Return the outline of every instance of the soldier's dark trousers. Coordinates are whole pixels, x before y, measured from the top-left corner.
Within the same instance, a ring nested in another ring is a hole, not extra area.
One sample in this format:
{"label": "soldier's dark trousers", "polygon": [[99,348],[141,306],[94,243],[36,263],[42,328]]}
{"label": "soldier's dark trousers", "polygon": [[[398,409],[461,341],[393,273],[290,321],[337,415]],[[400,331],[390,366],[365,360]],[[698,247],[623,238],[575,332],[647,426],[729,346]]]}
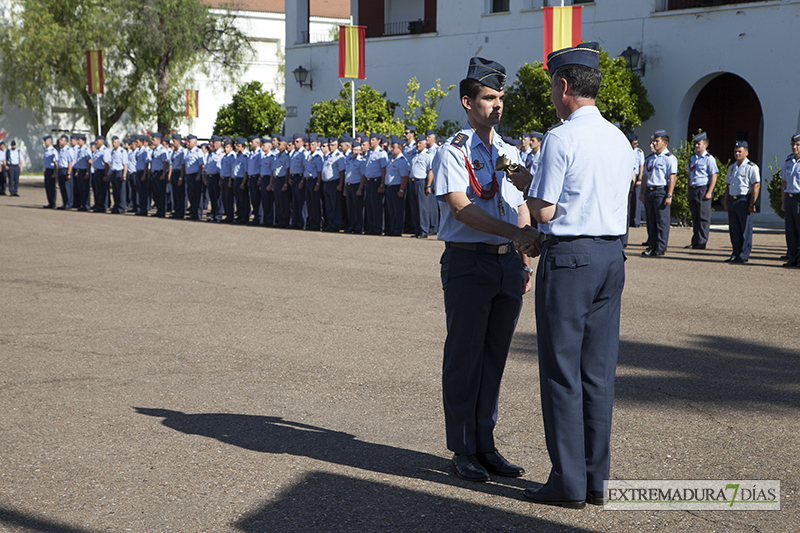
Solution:
{"label": "soldier's dark trousers", "polygon": [[302,229],[304,226],[303,208],[305,201],[305,190],[299,188],[300,183],[304,183],[303,175],[297,174],[291,175],[291,227],[295,229]]}
{"label": "soldier's dark trousers", "polygon": [[7,171],[7,175],[8,181],[7,185],[9,194],[14,195],[18,193],[19,178],[20,174],[20,169],[19,165],[15,165],[9,164]]}
{"label": "soldier's dark trousers", "polygon": [[56,207],[56,173],[55,169],[44,169],[44,183],[46,194],[47,202],[47,206],[51,208]]}
{"label": "soldier's dark trousers", "polygon": [[181,171],[179,170],[173,170],[171,176],[171,181],[173,200],[173,218],[184,218],[186,210],[186,190],[185,181],[180,181]]}
{"label": "soldier's dark trousers", "polygon": [[688,191],[688,200],[692,219],[693,233],[691,244],[695,245],[702,245],[707,243],[709,235],[711,214],[711,200],[705,200],[704,197],[708,189],[707,185],[695,187],[689,186]]}
{"label": "soldier's dark trousers", "polygon": [[361,196],[357,196],[356,193],[360,185],[357,183],[346,184],[346,206],[348,217],[348,225],[346,229],[347,233],[355,233],[359,234],[363,231],[364,215],[364,201],[363,190]]}
{"label": "soldier's dark trousers", "polygon": [[327,217],[325,222],[326,228],[330,231],[339,231],[342,227],[342,218],[340,197],[342,196],[342,192],[336,190],[339,184],[339,179],[322,183]]}
{"label": "soldier's dark trousers", "polygon": [[429,206],[430,204],[428,197],[424,194],[425,189],[426,179],[409,179],[407,191],[410,203],[414,235],[427,235],[431,227]]}
{"label": "soldier's dark trousers", "polygon": [[168,182],[166,174],[169,171],[165,169],[163,170],[156,170],[151,172],[151,180],[154,185],[154,201],[157,217],[162,217],[166,216],[167,202],[167,186]]}
{"label": "soldier's dark trousers", "polygon": [[749,195],[744,195],[735,199],[731,196],[728,197],[728,210],[729,230],[730,238],[733,250],[732,257],[737,257],[743,260],[748,260],[752,246],[753,215],[749,212]]}
{"label": "soldier's dark trousers", "polygon": [[383,201],[384,193],[377,193],[380,186],[380,178],[368,178],[366,182],[364,193],[365,211],[365,233],[372,235],[380,235],[383,230]]}
{"label": "soldier's dark trousers", "polygon": [[146,216],[148,214],[150,206],[150,195],[151,187],[150,183],[152,176],[149,172],[146,176],[143,171],[140,176],[138,172],[136,177],[137,183],[138,197],[137,214]]}
{"label": "soldier's dark trousers", "polygon": [[202,189],[202,180],[200,177],[199,173],[194,173],[190,174],[185,174],[185,182],[189,204],[188,215],[190,220],[199,220],[202,216],[202,207],[201,203]]}
{"label": "soldier's dark trousers", "polygon": [[219,173],[213,174],[207,176],[208,184],[208,188],[210,199],[210,211],[208,214],[208,219],[218,221],[222,220],[223,208],[221,184],[221,177]]}
{"label": "soldier's dark trousers", "polygon": [[246,186],[242,189],[243,178],[234,178],[233,185],[236,202],[236,209],[235,222],[248,222],[250,215],[250,207],[248,189]]}
{"label": "soldier's dark trousers", "polygon": [[251,205],[251,209],[253,217],[253,221],[256,223],[261,223],[261,189],[259,183],[259,175],[253,175],[248,178],[249,198]]}
{"label": "soldier's dark trousers", "polygon": [[125,181],[122,180],[123,170],[114,170],[109,172],[109,184],[110,182],[113,198],[113,204],[111,208],[112,213],[124,214],[126,210],[127,200],[127,186],[125,182],[129,179],[127,176]]}
{"label": "soldier's dark trousers", "polygon": [[800,194],[794,194],[786,193],[784,205],[785,235],[788,252],[788,262],[797,264],[800,260],[800,254],[798,254],[798,248],[800,245]]}
{"label": "soldier's dark trousers", "polygon": [[666,196],[665,187],[648,187],[645,193],[645,199],[647,218],[648,249],[659,251],[665,251],[667,247],[670,229],[671,209],[669,205],[665,205],[664,201]]}
{"label": "soldier's dark trousers", "polygon": [[283,186],[286,182],[286,176],[280,177],[276,176],[273,180],[276,224],[281,227],[288,227],[290,219],[290,206],[292,194],[291,190],[288,186],[286,191],[283,191]]}
{"label": "soldier's dark trousers", "polygon": [[274,223],[274,216],[275,196],[274,191],[266,190],[270,182],[270,176],[261,176],[260,181],[260,187],[261,215],[260,224],[264,226],[272,226]]}
{"label": "soldier's dark trousers", "polygon": [[68,168],[58,169],[58,183],[62,200],[62,206],[66,209],[71,209],[73,205],[74,196],[72,176],[69,175]]}

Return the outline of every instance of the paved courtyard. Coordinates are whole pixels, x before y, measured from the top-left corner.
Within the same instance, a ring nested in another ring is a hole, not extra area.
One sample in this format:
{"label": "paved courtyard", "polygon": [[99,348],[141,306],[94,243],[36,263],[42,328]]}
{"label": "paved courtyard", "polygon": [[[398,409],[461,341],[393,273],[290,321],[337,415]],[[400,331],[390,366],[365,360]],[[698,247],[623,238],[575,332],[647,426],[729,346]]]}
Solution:
{"label": "paved courtyard", "polygon": [[528,470],[524,478],[473,485],[450,476],[441,409],[440,372],[445,325],[438,264],[443,245],[435,240],[326,234],[110,215],[42,210],[45,192],[38,181],[25,181],[19,198],[0,198],[0,532],[217,532],[240,533],[327,531],[358,532],[645,532],[795,532],[800,530],[800,312],[800,270],[780,268],[785,247],[782,232],[757,232],[750,264],[722,264],[731,251],[727,233],[712,232],[708,250],[683,250],[692,235],[686,228],[672,228],[667,256],[657,259],[639,256],[645,228],[632,230],[622,313],[621,345],[612,446],[613,479],[781,479],[781,512],[614,512],[591,506],[579,511],[538,506],[522,499],[521,490],[545,482],[549,469],[541,420],[532,293],[526,297],[504,378],[496,436],[502,453]]}

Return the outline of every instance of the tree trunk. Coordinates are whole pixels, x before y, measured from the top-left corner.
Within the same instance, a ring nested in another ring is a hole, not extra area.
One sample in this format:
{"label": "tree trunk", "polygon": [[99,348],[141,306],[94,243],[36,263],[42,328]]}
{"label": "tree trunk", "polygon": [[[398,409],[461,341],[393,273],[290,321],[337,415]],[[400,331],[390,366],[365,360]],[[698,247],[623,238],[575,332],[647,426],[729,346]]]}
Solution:
{"label": "tree trunk", "polygon": [[169,46],[163,55],[160,56],[157,67],[157,90],[156,101],[157,123],[157,131],[167,136],[170,133],[172,125],[170,119],[172,114],[169,107],[170,104],[168,100],[169,94],[170,66],[170,62],[173,52],[172,46]]}

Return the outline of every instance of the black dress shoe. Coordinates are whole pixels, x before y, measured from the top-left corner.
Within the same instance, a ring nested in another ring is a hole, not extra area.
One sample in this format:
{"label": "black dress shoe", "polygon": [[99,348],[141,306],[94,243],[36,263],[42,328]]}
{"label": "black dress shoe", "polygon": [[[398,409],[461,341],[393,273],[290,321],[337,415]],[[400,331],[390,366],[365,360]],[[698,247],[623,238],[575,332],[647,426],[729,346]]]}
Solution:
{"label": "black dress shoe", "polygon": [[787,262],[781,265],[784,267],[791,268],[799,266],[797,265],[799,264],[792,262]]}
{"label": "black dress shoe", "polygon": [[649,248],[648,248],[641,253],[642,256],[651,256],[654,252],[655,251]]}
{"label": "black dress shoe", "polygon": [[723,262],[730,263],[734,262],[736,258],[737,257],[732,256],[724,260],[723,261]]}
{"label": "black dress shoe", "polygon": [[652,257],[660,257],[665,255],[665,250],[655,250],[649,255]]}
{"label": "black dress shoe", "polygon": [[505,477],[520,477],[525,473],[524,469],[518,466],[510,464],[496,449],[492,452],[484,453],[478,453],[477,456],[479,462],[489,473]]}
{"label": "black dress shoe", "polygon": [[735,263],[740,264],[747,263],[748,261],[747,259],[743,259],[739,257],[736,257],[732,259],[731,263]]}
{"label": "black dress shoe", "polygon": [[690,244],[683,247],[686,249],[693,249],[697,246],[694,244]]}
{"label": "black dress shoe", "polygon": [[596,505],[600,506],[604,505],[605,501],[604,493],[603,491],[589,490],[588,489],[586,497],[586,502],[592,505]]}
{"label": "black dress shoe", "polygon": [[639,245],[643,246],[647,246],[648,244],[648,242],[644,242]]}
{"label": "black dress shoe", "polygon": [[489,474],[480,463],[475,455],[470,455],[454,454],[452,461],[452,467],[455,474],[464,480],[476,482],[484,482],[489,480]]}
{"label": "black dress shoe", "polygon": [[540,489],[537,490],[528,488],[523,491],[524,497],[531,501],[541,504],[574,509],[583,509],[585,506],[585,500],[569,500],[559,496],[544,492]]}
{"label": "black dress shoe", "polygon": [[698,244],[694,245],[694,249],[706,249],[707,245],[704,243],[702,244]]}

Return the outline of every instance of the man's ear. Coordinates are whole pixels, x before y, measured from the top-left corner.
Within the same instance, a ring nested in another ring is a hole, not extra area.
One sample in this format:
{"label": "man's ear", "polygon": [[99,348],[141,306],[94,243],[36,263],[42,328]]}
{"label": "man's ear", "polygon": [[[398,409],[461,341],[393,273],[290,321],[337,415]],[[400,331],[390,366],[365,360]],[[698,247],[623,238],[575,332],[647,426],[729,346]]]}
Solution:
{"label": "man's ear", "polygon": [[466,95],[464,95],[461,100],[462,102],[462,106],[463,106],[465,110],[471,110],[472,108],[472,103],[470,98]]}

